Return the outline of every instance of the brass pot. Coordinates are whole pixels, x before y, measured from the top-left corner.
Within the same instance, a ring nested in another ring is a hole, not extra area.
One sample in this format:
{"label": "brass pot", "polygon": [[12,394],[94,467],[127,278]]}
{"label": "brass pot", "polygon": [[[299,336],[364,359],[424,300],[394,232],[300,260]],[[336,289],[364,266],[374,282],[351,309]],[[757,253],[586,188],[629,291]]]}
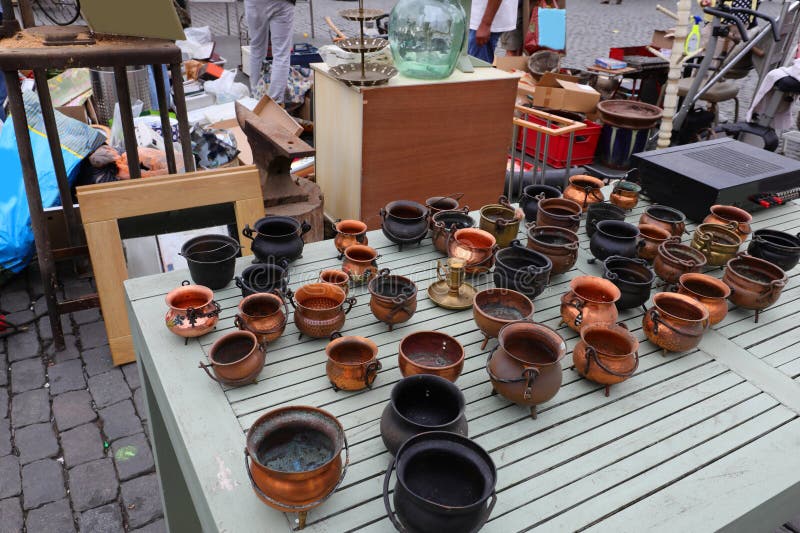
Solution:
{"label": "brass pot", "polygon": [[421,374],[427,374],[439,376],[453,382],[457,380],[463,368],[465,353],[462,345],[454,338],[449,335],[436,331],[418,331],[405,336],[399,344],[398,353],[399,368],[404,377]]}
{"label": "brass pot", "polygon": [[288,305],[280,293],[256,293],[245,298],[239,303],[238,312],[234,320],[235,327],[255,334],[261,344],[272,342],[280,337],[285,329],[289,317]]}
{"label": "brass pot", "polygon": [[324,283],[329,283],[337,286],[347,294],[349,293],[350,275],[346,272],[342,270],[332,269],[325,269],[320,272],[318,281]]}
{"label": "brass pot", "polygon": [[610,196],[610,202],[615,205],[623,209],[628,210],[635,208],[638,203],[641,187],[639,184],[625,180],[620,180],[615,185]]}
{"label": "brass pot", "polygon": [[735,226],[732,224],[727,227],[717,224],[704,224],[699,225],[696,229],[693,235],[691,246],[702,253],[706,257],[708,266],[721,266],[725,264],[737,254],[742,241],[741,237],[734,231]]}
{"label": "brass pot", "polygon": [[653,295],[653,306],[643,316],[643,329],[649,340],[666,351],[683,352],[690,350],[698,346],[704,333],[709,328],[709,312],[703,304],[686,295],[666,292]]}
{"label": "brass pot", "polygon": [[336,235],[334,238],[334,244],[339,253],[338,259],[342,259],[345,250],[350,246],[355,244],[368,245],[367,230],[367,226],[364,222],[357,220],[341,220],[335,223]]}
{"label": "brass pot", "polygon": [[189,281],[184,280],[181,287],[174,289],[168,293],[165,300],[169,308],[165,317],[165,324],[172,333],[184,338],[199,337],[213,330],[217,323],[221,309],[219,305],[213,298],[213,292],[209,288],[198,285],[191,285]]}
{"label": "brass pot", "polygon": [[757,324],[760,311],[775,303],[789,280],[786,273],[779,267],[765,260],[746,255],[740,255],[727,263],[722,280],[731,290],[729,300],[736,305],[746,309],[755,310],[755,321]]}
{"label": "brass pot", "polygon": [[[259,341],[256,335],[248,331],[235,331],[225,335],[215,342],[210,349],[208,356],[210,364],[200,363],[199,368],[203,369],[214,381],[230,386],[236,386],[257,383],[257,378],[265,363],[265,353],[263,345]],[[210,367],[213,372],[208,372]]]}
{"label": "brass pot", "polygon": [[508,247],[512,241],[516,239],[519,231],[520,221],[524,218],[524,214],[520,211],[511,206],[508,200],[505,196],[500,196],[497,204],[492,204],[482,207],[480,211],[480,220],[479,225],[480,229],[488,232],[495,237],[498,247],[503,248]]}
{"label": "brass pot", "polygon": [[327,356],[326,373],[335,391],[341,390],[354,391],[371,388],[373,383],[382,367],[381,362],[377,359],[378,347],[373,341],[364,337],[356,336],[344,336],[339,332],[334,332],[331,336],[331,342],[327,345],[325,350]]}
{"label": "brass pot", "polygon": [[709,313],[709,319],[710,325],[714,325],[722,321],[727,314],[728,310],[727,298],[730,296],[731,290],[723,281],[708,275],[699,273],[688,273],[680,276],[678,284],[677,292],[693,298],[705,306]]}
{"label": "brass pot", "polygon": [[617,324],[593,324],[585,326],[581,331],[581,339],[573,349],[573,364],[576,371],[588,380],[605,386],[605,395],[608,396],[611,385],[623,382],[632,376],[638,368],[639,360],[638,350],[639,346],[638,340],[631,334],[623,323]]}
{"label": "brass pot", "polygon": [[354,284],[359,284],[366,283],[374,277],[378,269],[376,260],[380,257],[374,248],[364,245],[353,245],[344,250],[344,257],[342,265],[342,270],[347,273]]}
{"label": "brass pot", "polygon": [[679,243],[680,239],[672,236],[669,231],[660,226],[649,224],[639,224],[639,228],[641,239],[641,243],[638,249],[638,257],[646,260],[652,262],[658,254],[658,247],[669,239]]}
{"label": "brass pot", "polygon": [[300,337],[304,334],[316,338],[326,338],[343,327],[348,313],[356,302],[354,297],[348,298],[340,287],[327,283],[312,283],[300,287],[294,294],[288,293],[289,301],[294,309],[294,321],[300,333]]}
{"label": "brass pot", "polygon": [[497,246],[495,237],[488,232],[475,228],[465,228],[456,231],[448,236],[447,247],[449,257],[461,259],[465,262],[465,273],[470,274],[483,273],[489,271],[494,264],[494,256]]}
{"label": "brass pot", "polygon": [[478,292],[475,296],[473,304],[473,316],[477,326],[485,334],[481,349],[485,348],[490,338],[496,338],[500,330],[505,324],[521,320],[532,320],[534,313],[534,304],[527,296],[516,291],[506,289],[492,288]]}
{"label": "brass pot", "polygon": [[447,255],[447,241],[451,234],[460,229],[474,227],[475,222],[469,214],[469,208],[465,207],[460,210],[439,211],[431,217],[431,235],[433,247],[440,252]]}
{"label": "brass pot", "polygon": [[686,218],[684,214],[676,209],[660,205],[651,205],[646,207],[639,220],[639,224],[649,224],[658,226],[670,232],[670,234],[677,237],[681,237],[685,230],[686,222]]}
{"label": "brass pot", "polygon": [[699,272],[702,267],[706,265],[707,261],[706,257],[700,252],[689,246],[668,240],[658,246],[658,253],[653,263],[653,268],[660,278],[669,284],[675,284],[682,274],[693,272]]}
{"label": "brass pot", "polygon": [[551,274],[561,274],[571,270],[577,260],[579,247],[579,237],[575,232],[569,229],[555,226],[528,226],[528,232],[527,247],[548,257],[552,263]]}
{"label": "brass pot", "polygon": [[368,289],[371,295],[370,308],[375,317],[389,326],[390,332],[394,325],[406,322],[411,319],[417,308],[417,285],[410,279],[403,276],[391,275],[389,269],[383,269],[369,282]]}
{"label": "brass pot", "polygon": [[752,220],[752,215],[748,212],[735,206],[725,205],[713,205],[710,209],[710,213],[703,221],[704,224],[719,224],[726,227],[733,226],[731,229],[738,234],[743,243],[752,232],[750,224]]}
{"label": "brass pot", "polygon": [[581,207],[578,203],[566,198],[546,198],[539,201],[537,213],[536,226],[555,226],[565,228],[577,233],[579,229],[582,211]]}
{"label": "brass pot", "polygon": [[606,199],[601,189],[604,185],[603,181],[595,177],[587,175],[574,175],[569,178],[569,183],[562,195],[563,198],[571,200],[579,204],[584,211],[592,203],[602,202]]}
{"label": "brass pot", "polygon": [[615,323],[618,318],[618,312],[615,304],[621,297],[620,290],[611,281],[595,276],[577,276],[571,280],[569,291],[562,295],[560,308],[562,321],[575,331],[579,333],[585,325],[597,323]]}

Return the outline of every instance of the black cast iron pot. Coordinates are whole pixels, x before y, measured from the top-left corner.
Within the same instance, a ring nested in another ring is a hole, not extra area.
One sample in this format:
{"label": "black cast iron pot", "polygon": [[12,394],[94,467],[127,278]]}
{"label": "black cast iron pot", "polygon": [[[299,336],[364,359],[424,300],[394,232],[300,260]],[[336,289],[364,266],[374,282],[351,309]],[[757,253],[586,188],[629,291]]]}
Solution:
{"label": "black cast iron pot", "polygon": [[301,224],[291,217],[279,216],[269,216],[259,219],[254,225],[254,230],[247,225],[242,231],[243,235],[253,241],[252,250],[258,261],[265,262],[276,262],[283,258],[290,262],[300,257],[302,253],[304,244],[302,236],[310,230],[311,226],[304,220]]}
{"label": "black cast iron pot", "polygon": [[625,211],[621,208],[613,204],[605,202],[597,202],[589,205],[587,210],[586,225],[586,233],[591,238],[594,234],[596,230],[596,224],[604,220],[610,220],[625,221]]}
{"label": "black cast iron pot", "polygon": [[493,276],[495,287],[515,290],[533,299],[543,292],[549,282],[552,265],[551,260],[543,254],[522,245],[519,240],[514,240],[509,247],[498,251],[495,256],[495,268]]}
{"label": "black cast iron pot", "polygon": [[[404,443],[390,463],[384,479],[383,497],[387,513],[396,529],[402,532],[465,533],[479,531],[488,520],[495,504],[497,472],[494,463],[486,451],[468,438],[453,433],[437,431],[414,436]],[[389,500],[389,487],[392,471],[396,468],[397,479],[393,497],[395,512],[391,507]]]}
{"label": "black cast iron pot", "polygon": [[616,302],[616,308],[621,309],[630,309],[644,305],[650,297],[653,283],[655,279],[655,274],[646,260],[619,256],[611,256],[603,262],[604,273],[603,277],[610,281],[620,289],[621,297]]}
{"label": "black cast iron pot", "polygon": [[236,258],[241,248],[236,240],[228,236],[211,234],[199,236],[186,241],[182,246],[180,254],[186,259],[191,277],[195,284],[205,286],[213,290],[218,290],[223,288],[230,282],[234,275]]}
{"label": "black cast iron pot", "polygon": [[794,236],[788,233],[775,230],[762,229],[753,232],[751,241],[748,248],[748,253],[753,256],[770,262],[787,272],[794,268],[800,261],[800,234]]}
{"label": "black cast iron pot", "polygon": [[526,222],[530,223],[535,221],[537,216],[539,200],[546,198],[558,198],[562,196],[562,191],[555,187],[547,185],[541,185],[536,184],[527,186],[523,189],[523,193],[520,199],[519,205],[525,215]]}
{"label": "black cast iron pot", "polygon": [[379,211],[382,221],[382,230],[387,238],[401,247],[405,244],[418,243],[427,235],[429,225],[428,216],[429,210],[424,206],[416,202],[404,200],[400,200],[389,203]]}
{"label": "black cast iron pot", "polygon": [[613,255],[633,258],[637,256],[638,248],[640,245],[640,233],[637,227],[624,221],[610,220],[604,220],[596,223],[596,230],[590,240],[590,251],[595,258],[602,261]]}
{"label": "black cast iron pot", "polygon": [[241,276],[235,277],[235,283],[237,287],[241,289],[243,298],[255,293],[265,293],[274,290],[278,290],[282,293],[286,293],[288,286],[288,263],[284,258],[276,263],[260,263],[249,266],[243,270]]}

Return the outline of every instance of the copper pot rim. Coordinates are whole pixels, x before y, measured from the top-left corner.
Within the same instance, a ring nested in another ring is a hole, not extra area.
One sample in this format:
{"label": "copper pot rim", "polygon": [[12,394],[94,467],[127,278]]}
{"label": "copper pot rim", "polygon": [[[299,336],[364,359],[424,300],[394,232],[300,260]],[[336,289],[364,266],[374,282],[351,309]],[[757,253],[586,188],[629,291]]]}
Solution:
{"label": "copper pot rim", "polygon": [[351,236],[358,236],[367,232],[368,227],[364,222],[354,219],[344,219],[337,222],[335,226],[336,231],[341,234]]}
{"label": "copper pot rim", "polygon": [[[653,297],[653,309],[657,309],[660,314],[685,322],[694,323],[704,323],[708,321],[709,317],[709,310],[701,303],[687,295],[669,292],[656,293]],[[679,316],[673,313],[667,312],[658,302],[662,300],[676,300],[688,305],[701,313],[701,318],[696,319],[683,316]]]}
{"label": "copper pot rim", "polygon": [[[350,277],[347,273],[341,270],[337,269],[325,269],[319,272],[319,278],[320,282],[332,284],[337,285],[341,285],[349,283]],[[327,275],[330,276],[334,275],[341,279],[333,280],[324,279],[323,276]]]}
{"label": "copper pot rim", "polygon": [[[576,215],[580,216],[584,211],[579,203],[567,198],[559,197],[561,198],[546,198],[539,201],[538,209],[543,210],[550,216],[554,218],[568,218]],[[548,212],[547,208],[551,206],[565,208],[574,211],[568,215],[555,214]]]}
{"label": "copper pot rim", "polygon": [[637,195],[641,192],[642,188],[640,184],[627,180],[619,180],[614,186],[612,190],[612,194],[617,193],[617,194],[628,195],[626,194]]}
{"label": "copper pot rim", "polygon": [[[458,340],[451,336],[441,332],[432,330],[424,330],[411,333],[402,338],[398,346],[398,356],[413,366],[427,371],[436,372],[440,372],[452,369],[457,367],[463,363],[465,359],[465,351],[463,346]],[[459,355],[454,361],[447,365],[439,365],[435,366],[422,364],[412,359],[403,348],[409,340],[421,336],[430,336],[439,337],[450,342],[459,348]]]}
{"label": "copper pot rim", "polygon": [[[567,348],[564,339],[553,329],[543,324],[536,323],[531,320],[518,320],[506,324],[501,327],[498,333],[499,350],[507,354],[511,358],[525,366],[550,367],[560,363],[567,353]],[[533,363],[513,353],[506,348],[506,336],[514,334],[515,328],[535,334],[539,340],[552,341],[552,345],[558,342],[557,353],[554,360],[543,363]]]}
{"label": "copper pot rim", "polygon": [[[695,228],[695,232],[701,240],[703,235],[710,235],[711,241],[710,245],[717,247],[730,248],[738,250],[744,240],[735,231],[724,225],[715,223],[702,223]],[[730,240],[736,242],[723,242],[713,238],[721,236],[727,237]]]}
{"label": "copper pot rim", "polygon": [[[262,293],[260,292],[249,295],[241,300],[238,306],[238,309],[241,315],[248,318],[254,318],[256,319],[270,317],[275,315],[281,312],[281,308],[283,305],[283,300],[274,293],[268,292]],[[262,314],[256,315],[245,312],[245,306],[253,302],[257,302],[262,300],[266,300],[274,303],[276,309],[272,312],[267,314]]]}
{"label": "copper pot rim", "polygon": [[[490,233],[484,230],[477,228],[462,228],[453,233],[452,239],[453,238],[457,246],[474,250],[488,250],[492,248],[496,245],[496,238]],[[489,242],[491,244],[479,246],[470,240],[470,236],[475,236]]]}
{"label": "copper pot rim", "polygon": [[[301,286],[294,294],[295,305],[299,308],[309,311],[327,311],[336,309],[344,304],[347,296],[343,290],[337,285],[330,283],[319,282],[315,283],[311,283]],[[301,302],[301,298],[316,298],[323,297],[333,299],[326,291],[331,290],[335,293],[335,299],[340,300],[335,305],[326,308],[308,307]],[[311,294],[305,294],[311,292],[313,287],[317,289],[321,292],[317,295]]]}
{"label": "copper pot rim", "polygon": [[687,255],[692,258],[694,263],[693,268],[697,268],[705,266],[707,263],[707,258],[700,251],[695,249],[688,245],[673,241],[668,240],[662,243],[658,247],[658,254],[662,259],[681,264],[681,262],[686,260],[672,254],[676,251],[680,251],[683,255]]}
{"label": "copper pot rim", "polygon": [[[445,211],[449,211],[456,210],[460,204],[459,205],[459,200],[450,196],[434,196],[426,199],[424,205],[429,208],[437,210],[437,212]],[[442,207],[436,204],[447,201],[449,205],[448,207]]]}
{"label": "copper pot rim", "polygon": [[489,204],[482,207],[479,212],[481,219],[489,223],[494,224],[497,220],[489,219],[487,215],[491,213],[495,213],[505,215],[503,218],[516,222],[522,218],[517,210],[511,207],[508,207],[501,204]]}
{"label": "copper pot rim", "polygon": [[390,274],[382,276],[379,274],[370,280],[367,286],[367,290],[373,297],[382,301],[394,302],[396,297],[388,296],[376,291],[376,287],[379,282],[391,279],[403,284],[408,287],[412,287],[413,291],[403,295],[403,302],[416,298],[418,294],[418,288],[415,282],[411,279],[405,276]]}
{"label": "copper pot rim", "polygon": [[[667,230],[659,226],[652,224],[639,224],[638,226],[641,236],[645,239],[656,242],[662,242],[667,240],[671,238],[672,234]],[[656,237],[651,234],[653,233],[658,233],[665,236],[661,237]]]}
{"label": "copper pot rim", "polygon": [[176,311],[185,311],[189,307],[178,307],[173,304],[174,300],[185,293],[191,293],[193,292],[202,294],[204,301],[203,305],[196,307],[196,310],[207,306],[212,303],[214,296],[212,290],[202,285],[188,284],[173,289],[166,295],[165,300],[167,306]]}
{"label": "copper pot rim", "polygon": [[[730,287],[720,279],[701,273],[685,273],[680,276],[678,283],[681,288],[691,294],[700,298],[718,300],[726,300],[731,293]],[[709,285],[713,286],[723,293],[720,295],[702,294],[686,286],[684,282],[692,280]]]}
{"label": "copper pot rim", "polygon": [[[570,185],[574,185],[578,187],[582,187],[589,186],[595,189],[601,189],[605,185],[602,180],[593,176],[582,174],[577,174],[570,177],[568,181]],[[587,185],[580,185],[580,183],[584,183]]]}
{"label": "copper pot rim", "polygon": [[[726,265],[726,271],[729,270],[735,275],[751,283],[753,283],[765,288],[770,287],[776,282],[782,282],[785,284],[788,280],[788,275],[781,268],[766,260],[749,255],[743,254],[728,261]],[[757,266],[772,273],[772,278],[769,282],[765,282],[751,278],[738,270],[738,266],[744,263],[749,263]]]}
{"label": "copper pot rim", "polygon": [[[613,304],[621,298],[621,292],[619,288],[610,281],[597,276],[583,275],[581,276],[577,276],[570,281],[570,288],[577,296],[586,301],[601,304]],[[582,286],[589,283],[595,284],[599,285],[610,292],[612,296],[612,300],[600,300],[589,298],[583,295],[579,290]]]}
{"label": "copper pot rim", "polygon": [[[378,358],[377,356],[379,349],[376,343],[368,338],[354,335],[348,335],[339,337],[332,340],[327,344],[325,350],[328,360],[339,366],[352,367],[363,366]],[[359,342],[365,344],[371,349],[372,353],[370,357],[362,361],[354,362],[344,362],[337,359],[332,355],[332,351],[341,344],[347,343],[348,342]]]}
{"label": "copper pot rim", "polygon": [[[464,209],[449,209],[447,210],[441,210],[433,214],[431,218],[432,218],[434,225],[443,226],[443,230],[449,230],[449,228],[445,223],[440,220],[441,218],[452,217],[460,218],[464,221],[469,221],[471,225],[470,227],[474,226],[475,221],[469,213]],[[469,228],[460,228],[464,230]]]}
{"label": "copper pot rim", "polygon": [[[715,204],[710,207],[709,210],[712,215],[724,220],[728,220],[742,224],[749,224],[753,218],[751,214],[743,209],[731,205],[719,204]],[[734,213],[737,218],[721,215],[718,211],[729,214]]]}
{"label": "copper pot rim", "polygon": [[[257,336],[252,332],[244,330],[237,330],[226,334],[213,343],[208,353],[208,358],[213,364],[213,366],[228,367],[234,366],[252,355],[253,353],[261,348],[259,344]],[[252,343],[252,347],[245,355],[234,361],[227,363],[223,363],[216,360],[214,356],[217,350],[224,344],[238,337],[244,337],[250,339]]]}
{"label": "copper pot rim", "polygon": [[475,295],[473,301],[473,309],[480,315],[488,320],[504,324],[517,321],[517,320],[504,319],[496,317],[486,312],[481,306],[480,300],[495,293],[499,293],[504,296],[516,299],[516,301],[529,306],[530,312],[526,314],[525,319],[531,319],[535,312],[535,306],[532,300],[520,292],[511,289],[499,288],[490,288],[479,291]]}
{"label": "copper pot rim", "polygon": [[[587,346],[591,346],[598,354],[607,357],[617,359],[623,359],[638,351],[640,344],[638,340],[626,327],[616,323],[591,323],[585,325],[581,328],[580,335],[581,339]],[[611,353],[597,348],[587,339],[588,335],[595,332],[595,330],[603,332],[610,332],[619,337],[623,337],[630,342],[632,347],[629,352],[622,354]]]}
{"label": "copper pot rim", "polygon": [[[686,216],[680,211],[671,207],[658,204],[654,204],[645,208],[643,213],[651,218],[670,225],[685,223],[686,221]],[[678,215],[679,215],[679,220],[673,220],[665,218],[652,214],[653,209],[656,211],[660,210]]]}
{"label": "copper pot rim", "polygon": [[[375,248],[367,245],[358,244],[354,244],[347,247],[344,251],[344,256],[350,260],[359,263],[367,263],[376,260],[379,254]],[[360,253],[369,254],[371,257],[359,258],[354,258],[353,253]]]}

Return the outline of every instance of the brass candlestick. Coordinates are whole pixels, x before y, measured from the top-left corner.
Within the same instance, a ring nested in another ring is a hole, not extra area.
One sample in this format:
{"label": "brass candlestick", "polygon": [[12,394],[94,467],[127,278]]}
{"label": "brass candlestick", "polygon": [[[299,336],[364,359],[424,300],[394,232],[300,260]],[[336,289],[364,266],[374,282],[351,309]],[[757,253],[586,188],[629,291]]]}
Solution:
{"label": "brass candlestick", "polygon": [[432,301],[443,308],[461,310],[472,306],[476,292],[475,288],[465,281],[465,270],[466,262],[460,258],[449,258],[445,265],[437,260],[437,273],[438,281],[429,286],[428,293]]}

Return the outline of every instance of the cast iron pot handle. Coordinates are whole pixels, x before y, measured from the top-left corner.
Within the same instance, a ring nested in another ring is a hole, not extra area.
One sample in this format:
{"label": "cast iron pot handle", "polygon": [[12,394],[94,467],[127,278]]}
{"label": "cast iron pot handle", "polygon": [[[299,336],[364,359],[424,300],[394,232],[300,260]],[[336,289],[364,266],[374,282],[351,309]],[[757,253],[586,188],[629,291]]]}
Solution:
{"label": "cast iron pot handle", "polygon": [[389,499],[389,484],[392,472],[394,469],[396,460],[394,456],[392,456],[388,465],[384,480],[383,489],[383,495],[384,505],[388,516],[395,528],[401,533],[407,533],[407,531],[400,522],[391,506]]}
{"label": "cast iron pot handle", "polygon": [[582,309],[586,302],[578,296],[574,296],[573,298],[565,302],[567,294],[562,295],[562,302],[566,305],[574,307],[578,312],[574,320],[574,323],[576,327],[580,326],[582,322]]}
{"label": "cast iron pot handle", "polygon": [[[284,258],[280,258],[279,260],[275,262],[276,265],[281,267],[282,269],[287,270],[289,265],[288,259]],[[288,271],[286,273],[288,276]]]}
{"label": "cast iron pot handle", "polygon": [[[464,214],[468,214],[469,212],[469,206],[463,206],[461,209],[461,210]],[[463,192],[462,195],[463,197]]]}
{"label": "cast iron pot handle", "polygon": [[527,223],[525,223],[525,228],[528,230],[530,230],[536,227],[536,222],[535,220]]}
{"label": "cast iron pot handle", "polygon": [[291,289],[287,289],[286,296],[289,302],[296,311],[296,305],[293,296],[293,292]]}
{"label": "cast iron pot handle", "polygon": [[596,350],[591,346],[586,346],[586,353],[587,357],[584,375],[587,375],[590,369],[592,360],[605,372],[614,376],[623,378],[627,378],[633,375],[638,368],[639,362],[639,358],[638,349],[635,353],[635,364],[632,370],[628,372],[617,372],[607,367],[602,363],[597,355]]}
{"label": "cast iron pot handle", "polygon": [[191,282],[188,280],[184,280],[181,282],[181,286],[186,286],[191,285]]}
{"label": "cast iron pot handle", "polygon": [[510,246],[514,248],[526,249],[526,247],[522,245],[520,240],[519,239],[515,239],[510,242]]}
{"label": "cast iron pot handle", "polygon": [[312,226],[305,220],[301,223],[300,230],[300,236],[304,235],[305,234],[312,229]]}
{"label": "cast iron pot handle", "polygon": [[223,383],[217,378],[207,369],[212,368],[213,368],[214,364],[213,362],[209,364],[205,364],[201,361],[200,363],[199,361],[199,368],[203,369],[210,378],[214,381],[221,384]]}
{"label": "cast iron pot handle", "polygon": [[498,200],[498,204],[502,205],[504,207],[509,208],[513,210],[514,209],[512,205],[511,205],[507,196],[503,195],[501,195]]}
{"label": "cast iron pot handle", "polygon": [[693,333],[687,333],[660,319],[660,315],[654,307],[649,310],[650,317],[654,324],[653,331],[656,335],[658,332],[659,324],[662,325],[673,332],[679,335],[683,335],[689,337],[697,337],[702,336],[710,323],[710,319],[706,319],[704,322],[704,331],[698,335]]}
{"label": "cast iron pot handle", "polygon": [[236,287],[242,290],[244,290],[243,282],[241,277],[237,276],[234,277],[234,282]]}
{"label": "cast iron pot handle", "polygon": [[382,365],[380,361],[376,359],[368,364],[365,371],[365,385],[367,388],[371,388],[372,384],[377,376],[377,373],[382,369]]}
{"label": "cast iron pot handle", "polygon": [[250,228],[249,224],[246,224],[244,228],[242,230],[242,235],[247,238],[253,240],[254,240],[253,233],[253,229]]}
{"label": "cast iron pot handle", "polygon": [[329,337],[331,341],[342,337],[343,336],[341,332],[339,331],[335,331],[331,333],[330,337]]}
{"label": "cast iron pot handle", "polygon": [[349,305],[345,311],[345,315],[348,314],[357,301],[355,297],[350,297],[345,299],[345,303],[348,303]]}
{"label": "cast iron pot handle", "polygon": [[387,211],[383,208],[380,208],[379,212],[379,216],[380,216],[382,220],[385,220],[387,215]]}

